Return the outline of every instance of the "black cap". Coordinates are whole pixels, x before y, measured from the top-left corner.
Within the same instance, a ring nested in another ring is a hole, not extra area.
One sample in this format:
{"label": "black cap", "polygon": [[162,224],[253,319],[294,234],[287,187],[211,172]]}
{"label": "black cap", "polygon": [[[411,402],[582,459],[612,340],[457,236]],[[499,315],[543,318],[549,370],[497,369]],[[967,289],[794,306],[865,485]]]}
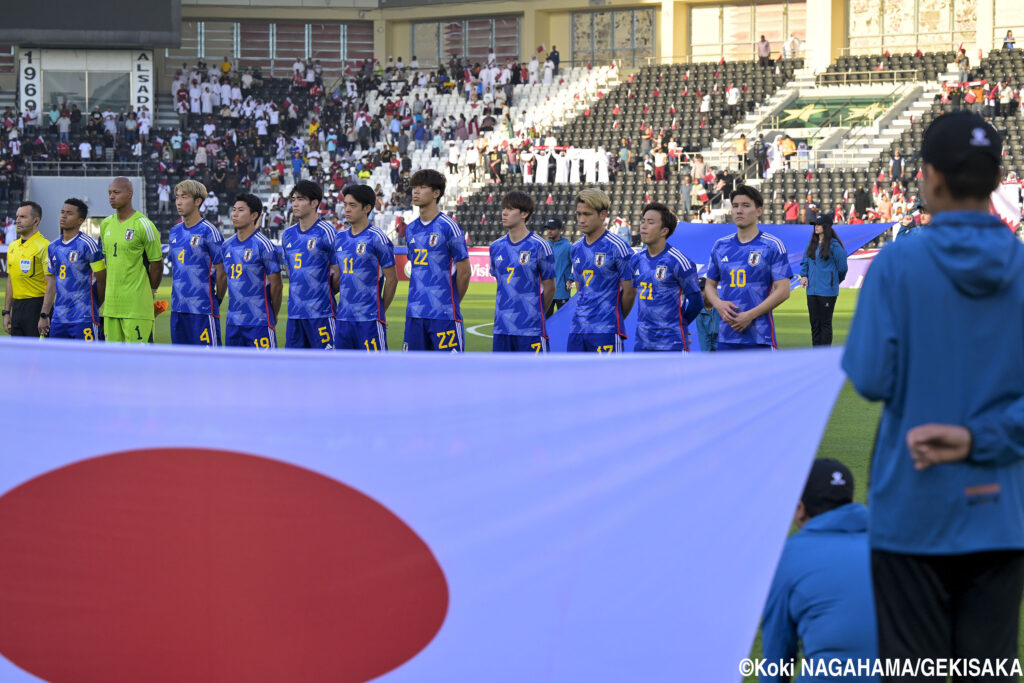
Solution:
{"label": "black cap", "polygon": [[834,225],[834,215],[825,213],[821,215],[815,219],[813,225],[822,225],[820,226],[830,227]]}
{"label": "black cap", "polygon": [[999,133],[979,115],[965,111],[941,115],[933,121],[924,134],[921,150],[921,157],[923,161],[930,164],[940,171],[947,172],[953,171],[975,155],[983,155],[994,161],[997,166],[1001,164],[1002,156],[1002,139]]}
{"label": "black cap", "polygon": [[845,504],[852,502],[854,493],[854,481],[851,471],[842,463],[833,459],[816,459],[813,464],[801,497],[808,514],[812,517]]}
{"label": "black cap", "polygon": [[563,221],[558,218],[551,218],[546,221],[545,226],[546,229],[552,229],[563,230]]}

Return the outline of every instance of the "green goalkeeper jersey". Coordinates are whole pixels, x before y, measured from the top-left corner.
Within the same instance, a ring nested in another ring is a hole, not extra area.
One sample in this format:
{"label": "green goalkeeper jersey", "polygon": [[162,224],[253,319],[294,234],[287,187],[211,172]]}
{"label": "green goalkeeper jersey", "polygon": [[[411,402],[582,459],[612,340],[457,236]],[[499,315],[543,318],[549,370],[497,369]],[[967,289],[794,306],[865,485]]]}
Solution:
{"label": "green goalkeeper jersey", "polygon": [[162,261],[161,245],[159,232],[151,221],[137,210],[128,220],[121,222],[115,214],[103,220],[100,227],[102,248],[105,259],[107,274],[103,315],[107,317],[152,320],[154,316],[154,304],[147,263],[158,263]]}

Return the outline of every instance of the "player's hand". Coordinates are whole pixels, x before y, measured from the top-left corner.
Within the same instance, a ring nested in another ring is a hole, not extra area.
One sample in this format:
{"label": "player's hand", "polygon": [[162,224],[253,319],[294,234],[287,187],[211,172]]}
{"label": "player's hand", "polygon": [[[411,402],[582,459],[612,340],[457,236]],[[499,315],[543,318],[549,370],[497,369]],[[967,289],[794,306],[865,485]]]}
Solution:
{"label": "player's hand", "polygon": [[48,319],[40,318],[37,326],[40,336],[45,336],[49,334],[50,325]]}
{"label": "player's hand", "polygon": [[168,302],[161,300],[154,302],[154,315],[158,315],[164,312],[168,309]]}
{"label": "player's hand", "polygon": [[801,277],[800,280],[800,286],[807,288],[809,284],[809,281],[807,277]]}
{"label": "player's hand", "polygon": [[9,335],[11,334],[11,327],[12,329],[11,318],[12,316],[9,314],[3,316],[3,328],[5,332]]}
{"label": "player's hand", "polygon": [[722,319],[731,324],[739,311],[738,306],[733,302],[721,300],[715,306],[715,308],[719,313]]}
{"label": "player's hand", "polygon": [[728,323],[732,329],[738,332],[744,331],[753,322],[754,317],[750,311],[744,311],[742,312],[737,312]]}
{"label": "player's hand", "polygon": [[972,444],[972,436],[969,430],[963,426],[942,424],[925,424],[910,429],[907,434],[907,445],[916,470],[921,471],[933,465],[963,461],[968,457]]}

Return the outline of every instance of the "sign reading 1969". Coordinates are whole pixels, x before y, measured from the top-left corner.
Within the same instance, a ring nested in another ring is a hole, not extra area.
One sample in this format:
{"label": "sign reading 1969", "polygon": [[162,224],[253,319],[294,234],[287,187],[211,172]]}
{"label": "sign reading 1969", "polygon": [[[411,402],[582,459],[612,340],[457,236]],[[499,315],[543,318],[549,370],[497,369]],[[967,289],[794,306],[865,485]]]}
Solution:
{"label": "sign reading 1969", "polygon": [[41,112],[41,78],[39,53],[30,50],[21,52],[19,68],[19,110],[24,111],[31,108]]}

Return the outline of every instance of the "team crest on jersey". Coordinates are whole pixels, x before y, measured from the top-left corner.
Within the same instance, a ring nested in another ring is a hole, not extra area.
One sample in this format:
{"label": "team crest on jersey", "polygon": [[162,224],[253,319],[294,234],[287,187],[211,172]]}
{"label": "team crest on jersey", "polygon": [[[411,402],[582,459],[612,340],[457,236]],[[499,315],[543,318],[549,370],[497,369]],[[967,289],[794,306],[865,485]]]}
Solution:
{"label": "team crest on jersey", "polygon": [[439,242],[439,233],[431,233],[428,242],[428,246],[433,247],[437,246]]}
{"label": "team crest on jersey", "polygon": [[519,262],[521,265],[525,265],[529,263],[530,259],[530,252],[526,251],[519,252]]}
{"label": "team crest on jersey", "polygon": [[314,250],[316,243],[316,239],[314,238],[309,238],[307,241],[307,250],[310,251]]}
{"label": "team crest on jersey", "polygon": [[656,266],[655,275],[655,280],[661,281],[665,279],[667,275],[667,266],[663,265]]}
{"label": "team crest on jersey", "polygon": [[70,251],[68,255],[69,262],[73,263],[77,262],[78,258],[78,251]]}
{"label": "team crest on jersey", "polygon": [[594,259],[595,267],[603,267],[606,257],[606,253],[596,253]]}
{"label": "team crest on jersey", "polygon": [[129,241],[133,240],[134,234],[135,233],[134,229],[127,229],[125,233],[125,241]]}
{"label": "team crest on jersey", "polygon": [[248,248],[243,251],[243,262],[250,262],[253,255],[253,249]]}
{"label": "team crest on jersey", "polygon": [[366,242],[358,242],[356,248],[356,254],[361,255],[365,254],[366,250]]}
{"label": "team crest on jersey", "polygon": [[193,235],[190,239],[190,246],[195,247],[197,247],[200,243],[201,239],[199,235]]}
{"label": "team crest on jersey", "polygon": [[762,253],[759,249],[755,251],[751,251],[748,256],[748,265],[753,266],[757,266],[761,261],[761,257]]}

